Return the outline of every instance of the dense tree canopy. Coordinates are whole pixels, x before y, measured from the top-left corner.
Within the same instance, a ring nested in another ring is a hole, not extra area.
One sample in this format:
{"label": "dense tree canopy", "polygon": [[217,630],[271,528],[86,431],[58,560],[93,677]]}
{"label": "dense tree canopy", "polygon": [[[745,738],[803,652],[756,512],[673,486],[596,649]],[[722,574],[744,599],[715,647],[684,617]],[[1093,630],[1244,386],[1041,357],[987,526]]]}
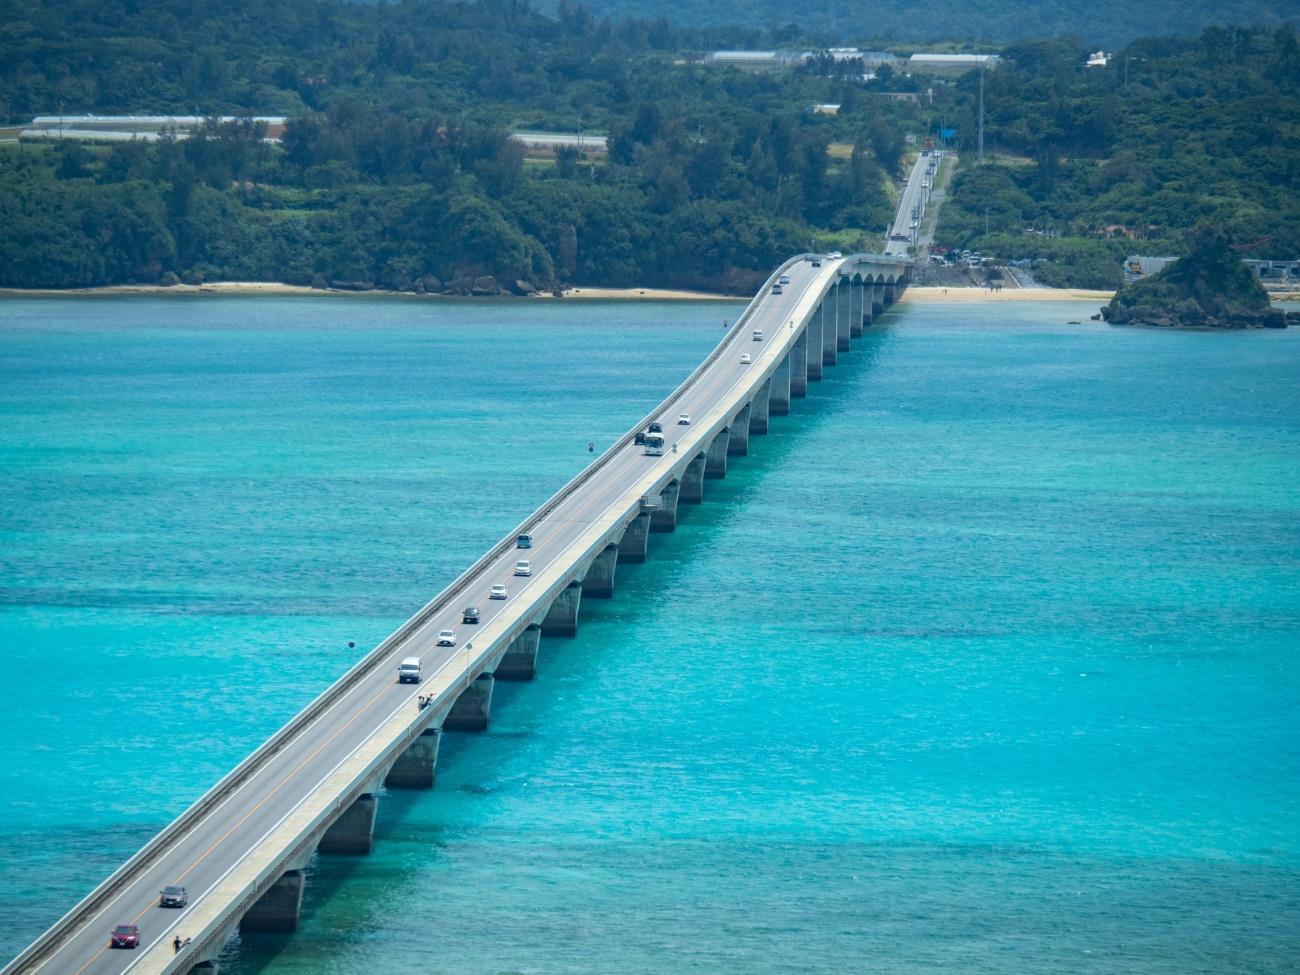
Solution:
{"label": "dense tree canopy", "polygon": [[[847,243],[881,231],[890,215],[889,170],[898,164],[898,119],[916,111],[867,94],[838,118],[813,115],[808,106],[836,97],[844,82],[807,72],[775,78],[676,63],[667,50],[690,40],[665,24],[597,21],[581,8],[566,6],[552,20],[513,0],[469,4],[421,2],[365,7],[334,0],[226,0],[192,5],[161,0],[53,3],[0,0],[0,110],[12,120],[56,112],[290,115],[281,146],[267,145],[256,122],[211,123],[189,140],[159,144],[11,146],[0,154],[0,284],[73,286],[177,276],[341,281],[398,287],[491,274],[504,281],[675,284],[742,288],[815,235]],[[553,161],[527,161],[509,129],[609,132],[608,159],[564,149]],[[846,145],[841,158],[827,152],[833,139]]]}

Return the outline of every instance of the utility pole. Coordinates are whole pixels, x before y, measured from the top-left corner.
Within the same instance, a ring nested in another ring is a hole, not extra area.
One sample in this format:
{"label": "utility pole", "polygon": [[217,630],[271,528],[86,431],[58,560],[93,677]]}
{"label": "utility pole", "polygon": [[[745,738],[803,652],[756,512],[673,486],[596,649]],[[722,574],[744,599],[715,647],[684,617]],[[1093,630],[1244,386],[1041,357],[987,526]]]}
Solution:
{"label": "utility pole", "polygon": [[980,66],[979,87],[979,107],[978,130],[978,165],[984,164],[984,77],[985,71],[983,62],[982,61]]}

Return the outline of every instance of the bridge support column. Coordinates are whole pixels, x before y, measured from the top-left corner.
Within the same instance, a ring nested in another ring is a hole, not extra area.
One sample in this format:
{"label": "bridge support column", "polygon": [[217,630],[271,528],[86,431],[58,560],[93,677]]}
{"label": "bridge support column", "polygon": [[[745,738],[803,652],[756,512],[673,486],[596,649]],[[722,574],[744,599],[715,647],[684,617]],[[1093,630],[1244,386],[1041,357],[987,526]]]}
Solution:
{"label": "bridge support column", "polygon": [[614,584],[615,572],[618,556],[618,546],[610,544],[593,560],[582,582],[583,594],[589,598],[611,598],[614,593]]}
{"label": "bridge support column", "polygon": [[632,519],[625,529],[619,543],[618,552],[618,560],[622,563],[642,563],[646,561],[650,515],[642,512]]}
{"label": "bridge support column", "polygon": [[675,531],[680,485],[680,481],[674,480],[667,484],[660,495],[661,503],[659,509],[651,511],[650,532],[655,533],[669,533]]}
{"label": "bridge support column", "polygon": [[822,361],[822,333],[827,309],[830,299],[829,295],[824,298],[816,311],[811,315],[805,331],[806,339],[806,381],[819,381],[822,377],[823,368]]}
{"label": "bridge support column", "polygon": [[436,765],[441,733],[439,729],[429,728],[424,731],[397,759],[385,778],[385,787],[392,789],[431,789],[435,781]]}
{"label": "bridge support column", "polygon": [[481,673],[459,696],[445,719],[442,727],[444,731],[482,731],[487,729],[489,722],[491,701],[495,680],[493,674]]}
{"label": "bridge support column", "polygon": [[729,453],[730,429],[724,428],[715,437],[709,447],[706,456],[705,477],[711,479],[720,479],[725,477],[727,468],[727,457]]}
{"label": "bridge support column", "polygon": [[578,614],[583,586],[577,582],[572,582],[555,596],[541,624],[541,632],[543,636],[576,636],[578,628]]}
{"label": "bridge support column", "polygon": [[678,497],[678,504],[685,503],[697,504],[703,501],[703,484],[705,476],[706,457],[704,453],[700,453],[689,463],[682,474]]}
{"label": "bridge support column", "polygon": [[823,302],[822,357],[823,367],[837,365],[838,335],[838,321],[840,302],[840,287],[837,285],[829,291]]}
{"label": "bridge support column", "polygon": [[806,328],[799,335],[794,344],[789,355],[789,368],[790,376],[789,389],[791,398],[804,398],[807,394],[808,372],[808,334]]}
{"label": "bridge support column", "polygon": [[771,415],[788,415],[790,409],[791,387],[791,355],[789,352],[778,365],[770,380],[769,411]]}
{"label": "bridge support column", "polygon": [[887,282],[884,287],[884,306],[887,307],[892,305],[895,301],[895,286],[894,282]]}
{"label": "bridge support column", "polygon": [[728,456],[746,456],[748,452],[748,446],[751,410],[750,404],[746,404],[738,414],[730,427],[730,435],[727,450]]}
{"label": "bridge support column", "polygon": [[342,854],[349,855],[366,854],[372,851],[374,826],[377,810],[377,797],[369,792],[358,797],[348,809],[326,830],[317,848],[320,854]]}
{"label": "bridge support column", "polygon": [[848,279],[841,279],[837,305],[837,351],[848,351],[851,347],[851,329],[853,296],[854,284]]}
{"label": "bridge support column", "polygon": [[866,284],[860,281],[852,285],[851,292],[852,298],[850,306],[850,338],[862,337],[863,332],[863,312]]}
{"label": "bridge support column", "polygon": [[540,626],[534,624],[528,626],[511,642],[494,671],[494,677],[499,680],[520,681],[532,680],[535,676],[541,632]]}
{"label": "bridge support column", "polygon": [[872,308],[872,315],[873,319],[883,313],[885,306],[885,283],[882,281],[875,284],[873,289]]}
{"label": "bridge support column", "polygon": [[304,884],[304,876],[302,870],[291,870],[284,873],[253,905],[240,921],[240,928],[245,931],[288,932],[296,930],[299,920]]}
{"label": "bridge support column", "polygon": [[751,435],[760,435],[768,433],[770,401],[771,380],[770,379],[758,389],[750,403],[751,411],[749,430]]}
{"label": "bridge support column", "polygon": [[875,285],[871,282],[867,282],[864,286],[862,306],[862,324],[864,331],[872,325],[874,314],[874,303]]}

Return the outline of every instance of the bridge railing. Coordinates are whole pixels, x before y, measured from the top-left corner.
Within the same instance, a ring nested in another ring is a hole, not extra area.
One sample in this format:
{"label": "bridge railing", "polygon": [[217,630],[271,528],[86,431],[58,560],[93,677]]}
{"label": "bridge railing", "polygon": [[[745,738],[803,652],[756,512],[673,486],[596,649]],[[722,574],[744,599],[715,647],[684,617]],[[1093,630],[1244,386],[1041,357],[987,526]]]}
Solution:
{"label": "bridge railing", "polygon": [[369,674],[437,613],[446,608],[463,585],[515,545],[516,535],[529,531],[599,471],[652,420],[657,419],[680,394],[694,383],[730,345],[780,274],[809,255],[800,254],[785,261],[769,277],[726,334],[700,365],[639,423],[555,493],[511,533],[507,535],[305,707],[163,829],[0,971],[0,975],[15,975],[56,948],[58,942],[161,856],[171,843],[247,782],[267,761],[286,747],[295,736],[339,700],[356,682]]}

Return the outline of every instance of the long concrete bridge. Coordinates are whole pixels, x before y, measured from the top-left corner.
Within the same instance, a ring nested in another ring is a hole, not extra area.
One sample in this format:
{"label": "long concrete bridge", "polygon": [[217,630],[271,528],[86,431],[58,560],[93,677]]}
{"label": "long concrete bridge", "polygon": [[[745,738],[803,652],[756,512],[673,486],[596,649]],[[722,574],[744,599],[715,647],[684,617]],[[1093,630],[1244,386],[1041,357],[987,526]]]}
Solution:
{"label": "long concrete bridge", "polygon": [[[645,562],[652,534],[673,531],[684,506],[700,503],[710,479],[725,478],[730,458],[746,455],[751,437],[766,434],[773,417],[783,416],[902,292],[912,267],[900,257],[860,254],[847,257],[800,255],[778,268],[710,355],[666,400],[190,807],[6,967],[2,974],[88,975],[214,971],[221,948],[236,930],[290,931],[298,925],[306,865],[314,855],[366,853],[371,847],[377,806],[384,789],[433,788],[442,733],[483,731],[490,721],[495,680],[530,680],[536,671],[541,639],[576,635],[583,601],[614,596],[618,564]],[[649,456],[634,436],[659,419],[668,445],[662,456]],[[137,924],[141,943],[134,951],[109,949],[109,932],[117,924]],[[158,891],[169,884],[188,887],[190,903],[181,909],[159,907]],[[421,658],[420,684],[397,683],[397,663],[408,656]],[[456,630],[459,646],[438,646],[436,635],[444,627]],[[483,612],[477,625],[462,625],[462,609],[473,604]],[[531,559],[531,577],[513,575],[517,558]],[[506,600],[488,598],[494,583],[509,587]],[[515,548],[520,533],[532,535],[532,549]],[[684,412],[692,423],[676,424]]]}

